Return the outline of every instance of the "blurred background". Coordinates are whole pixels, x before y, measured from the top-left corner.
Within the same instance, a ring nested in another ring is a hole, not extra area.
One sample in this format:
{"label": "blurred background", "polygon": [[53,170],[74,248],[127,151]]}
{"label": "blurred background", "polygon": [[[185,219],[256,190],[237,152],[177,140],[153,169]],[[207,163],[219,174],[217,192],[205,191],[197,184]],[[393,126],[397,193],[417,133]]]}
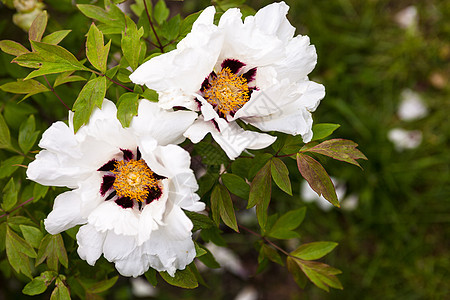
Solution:
{"label": "blurred background", "polygon": [[[224,239],[231,251],[214,245],[210,247],[223,268],[202,271],[208,286],[189,291],[177,289],[162,282],[154,289],[143,280],[120,279],[106,299],[154,298],[159,299],[235,299],[239,300],[274,299],[449,299],[450,291],[450,153],[449,149],[450,125],[450,1],[438,0],[409,1],[367,0],[298,0],[285,2],[291,7],[287,18],[297,29],[296,34],[308,35],[317,49],[318,63],[310,78],[325,85],[327,95],[314,115],[314,123],[336,123],[342,126],[331,136],[354,140],[369,160],[361,163],[363,170],[351,165],[323,159],[326,169],[334,179],[342,205],[341,209],[332,208],[310,193],[298,173],[294,160],[288,161],[295,197],[290,197],[275,189],[270,207],[280,212],[306,205],[307,215],[299,230],[301,239],[277,243],[290,251],[301,243],[323,240],[339,242],[339,246],[322,261],[344,271],[339,277],[345,289],[326,293],[309,282],[304,290],[299,289],[285,268],[272,263],[257,275],[257,252],[254,248],[255,237],[245,233],[237,234],[224,230]],[[0,91],[0,101],[6,122],[17,131],[21,122],[16,116],[39,113],[47,124],[66,116],[65,110],[50,93],[37,95],[17,106],[17,97]],[[84,49],[84,35],[91,22],[74,8],[72,1],[48,0],[44,2],[50,16],[48,30],[73,29],[62,45],[75,54]],[[7,39],[25,42],[28,35],[19,27],[25,21],[13,16],[17,11],[2,6],[0,14],[0,40]],[[27,75],[20,68],[9,63],[11,56],[1,53],[0,66],[0,84]],[[211,1],[166,1],[173,14],[180,13],[184,16],[210,5]],[[251,213],[243,211],[245,204],[235,200],[240,224],[257,228]],[[19,294],[23,284],[12,279],[2,278],[1,288],[8,286],[9,292],[17,290],[17,298],[28,298]],[[58,92],[73,101],[77,95],[67,86],[60,86]],[[251,0],[245,3],[256,10],[272,2]]]}

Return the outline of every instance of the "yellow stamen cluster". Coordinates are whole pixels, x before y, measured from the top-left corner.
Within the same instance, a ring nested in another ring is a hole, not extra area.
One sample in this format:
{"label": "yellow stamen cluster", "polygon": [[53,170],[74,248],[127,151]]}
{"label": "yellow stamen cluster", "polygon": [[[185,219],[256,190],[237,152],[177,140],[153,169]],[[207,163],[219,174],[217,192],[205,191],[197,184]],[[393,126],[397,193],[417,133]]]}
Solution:
{"label": "yellow stamen cluster", "polygon": [[128,197],[144,203],[148,195],[150,187],[151,188],[157,187],[158,181],[155,177],[155,173],[148,167],[144,160],[135,160],[133,159],[129,161],[117,161],[115,164],[115,168],[112,172],[116,175],[116,178],[113,186],[116,192],[119,197]]}
{"label": "yellow stamen cluster", "polygon": [[249,101],[249,90],[246,79],[241,75],[239,76],[235,74],[227,67],[221,70],[216,77],[211,80],[210,84],[204,93],[204,98],[220,112],[224,115],[227,115],[231,112],[235,112],[239,109],[246,103]]}

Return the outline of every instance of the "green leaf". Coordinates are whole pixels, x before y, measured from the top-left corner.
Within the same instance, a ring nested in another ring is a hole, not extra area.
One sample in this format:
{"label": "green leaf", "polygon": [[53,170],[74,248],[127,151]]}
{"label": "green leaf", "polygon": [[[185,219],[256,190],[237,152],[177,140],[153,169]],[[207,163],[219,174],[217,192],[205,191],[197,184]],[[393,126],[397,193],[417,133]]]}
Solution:
{"label": "green leaf", "polygon": [[274,157],[271,161],[271,171],[272,177],[274,181],[280,189],[281,189],[288,194],[292,196],[292,192],[291,183],[289,177],[289,173],[288,169],[284,163],[283,162],[283,161],[278,158]]}
{"label": "green leaf", "polygon": [[57,76],[53,85],[53,87],[59,86],[59,85],[71,82],[81,81],[85,81],[87,80],[83,77],[75,75],[72,76],[71,74],[73,74],[73,71],[68,71],[70,72],[65,72],[60,74]]}
{"label": "green leaf", "polygon": [[31,295],[35,295],[43,293],[51,283],[55,280],[58,275],[56,272],[50,271],[46,271],[42,273],[41,272],[40,276],[36,277],[30,282],[26,285],[22,291],[24,294]]}
{"label": "green leaf", "polygon": [[56,31],[46,36],[42,39],[42,42],[55,45],[62,41],[72,30],[58,30],[60,31]]}
{"label": "green leaf", "polygon": [[56,286],[51,295],[50,300],[70,300],[70,294],[68,289],[62,280],[61,280],[59,276],[56,280]]}
{"label": "green leaf", "polygon": [[355,159],[362,159],[367,160],[366,156],[360,151],[355,148],[359,145],[352,141],[344,139],[332,139],[323,142],[313,147],[306,150],[307,151],[322,154],[330,157],[334,159],[349,163],[361,167]]}
{"label": "green leaf", "polygon": [[42,12],[38,14],[32,23],[28,33],[29,33],[29,40],[31,41],[35,41],[40,42],[43,35],[45,31],[47,24],[48,16],[47,18],[47,13],[46,11],[42,11]]}
{"label": "green leaf", "polygon": [[23,54],[31,52],[28,49],[22,45],[21,44],[11,40],[2,40],[4,41],[0,41],[0,49],[4,52],[11,55],[18,56],[19,56]]}
{"label": "green leaf", "polygon": [[163,37],[169,41],[172,41],[176,39],[179,33],[181,18],[179,14],[172,18],[167,22],[164,23],[161,29],[161,34]]}
{"label": "green leaf", "polygon": [[142,27],[138,30],[136,25],[133,20],[126,16],[126,22],[127,26],[126,31],[122,33],[121,46],[124,56],[130,66],[135,71],[140,61],[139,60],[142,55],[141,38],[144,33],[144,28]]}
{"label": "green leaf", "polygon": [[183,211],[192,222],[194,227],[193,227],[192,231],[194,232],[200,229],[204,229],[213,227],[214,226],[214,222],[207,216],[195,212],[187,211]]}
{"label": "green leaf", "polygon": [[117,115],[118,120],[120,121],[123,127],[129,127],[132,120],[134,116],[136,116],[138,112],[139,100],[138,102],[139,95],[135,93],[125,93],[120,96],[118,104]]}
{"label": "green leaf", "polygon": [[175,286],[183,288],[192,289],[197,287],[198,286],[198,282],[196,278],[194,273],[191,270],[189,266],[187,266],[186,269],[182,270],[177,270],[173,277],[171,276],[166,272],[160,272],[161,277],[168,283]]}
{"label": "green leaf", "polygon": [[319,242],[314,242],[302,245],[292,252],[290,254],[301,259],[306,260],[314,260],[322,258],[324,256],[332,251],[338,244],[334,242],[328,242],[323,241]]}
{"label": "green leaf", "polygon": [[292,238],[299,237],[298,233],[293,231],[301,224],[304,219],[306,212],[306,207],[305,207],[290,211],[281,216],[274,224],[268,233],[269,236],[280,239],[288,239]]}
{"label": "green leaf", "polygon": [[21,156],[12,156],[6,160],[1,162],[0,167],[0,178],[3,178],[11,176],[19,167],[18,165],[22,163],[25,157]]}
{"label": "green leaf", "polygon": [[0,114],[0,149],[5,148],[11,148],[10,133],[8,126],[5,121],[1,113]]}
{"label": "green leaf", "polygon": [[152,268],[148,268],[150,269],[146,272],[144,274],[148,282],[154,286],[158,285],[157,284],[157,278],[156,274],[157,274],[156,270]]}
{"label": "green leaf", "polygon": [[211,268],[220,268],[220,265],[216,260],[210,250],[205,247],[201,245],[199,245],[200,249],[202,249],[206,253],[202,255],[197,257],[198,259],[208,267]]}
{"label": "green leaf", "polygon": [[321,164],[311,157],[305,154],[297,153],[297,164],[300,172],[303,177],[307,181],[310,186],[319,196],[323,195],[323,197],[336,207],[340,207],[339,203],[334,186],[330,178]]}
{"label": "green leaf", "polygon": [[302,271],[296,259],[288,256],[287,258],[287,262],[286,262],[288,270],[291,274],[293,276],[294,280],[300,288],[304,288],[306,285],[307,279],[305,275]]}
{"label": "green leaf", "polygon": [[12,177],[3,189],[2,194],[2,207],[4,211],[8,211],[14,207],[14,206],[17,202],[18,191],[16,189],[14,179]]}
{"label": "green leaf", "polygon": [[36,94],[50,91],[50,89],[44,85],[37,81],[32,79],[26,80],[21,79],[17,79],[17,81],[15,82],[11,82],[4,84],[0,86],[0,89],[6,92],[18,94],[27,94],[27,95],[24,99]]}
{"label": "green leaf", "polygon": [[223,183],[227,188],[230,192],[238,196],[243,199],[248,199],[250,190],[250,187],[244,179],[236,175],[228,173],[224,173],[221,177]]}
{"label": "green leaf", "polygon": [[196,153],[202,157],[202,162],[207,165],[214,165],[219,166],[223,164],[226,164],[229,160],[227,156],[223,150],[219,147],[213,144],[204,138],[203,140],[194,146],[195,148]]}
{"label": "green leaf", "polygon": [[146,89],[142,95],[144,98],[150,101],[157,102],[158,100],[158,95],[156,91],[151,89]]}
{"label": "green leaf", "polygon": [[104,39],[103,35],[95,25],[96,24],[92,23],[87,35],[86,50],[86,55],[90,63],[98,70],[103,74],[106,72],[107,62],[109,52],[111,43],[111,41],[104,45]]}
{"label": "green leaf", "polygon": [[34,115],[30,115],[30,116],[27,120],[22,123],[20,127],[19,132],[18,142],[20,147],[26,155],[27,152],[28,153],[35,143],[39,134],[39,131],[35,131],[35,120]]}
{"label": "green leaf", "polygon": [[35,248],[38,248],[43,237],[43,235],[40,229],[33,226],[23,225],[19,225],[20,228],[23,235],[25,239],[29,244]]}
{"label": "green leaf", "polygon": [[44,197],[47,193],[49,188],[48,186],[44,186],[37,183],[34,183],[33,194],[34,201],[36,201]]}
{"label": "green leaf", "polygon": [[200,12],[198,12],[189,15],[182,20],[179,31],[180,37],[181,38],[183,38],[191,31],[193,23],[196,21],[200,14]]}
{"label": "green leaf", "polygon": [[36,261],[36,267],[40,264],[45,260],[47,260],[47,264],[50,270],[58,271],[58,260],[63,266],[68,267],[68,259],[66,250],[64,244],[63,240],[60,234],[53,235],[47,234],[41,242],[39,248]]}
{"label": "green leaf", "polygon": [[98,26],[99,30],[103,32],[103,34],[121,34],[125,30],[126,26],[124,15],[116,5],[110,5],[108,11],[94,5],[77,4],[78,9],[85,15],[90,18],[97,20],[102,23],[105,23]]}
{"label": "green leaf", "polygon": [[21,273],[32,279],[31,272],[30,263],[28,257],[36,258],[36,253],[32,247],[23,239],[15,233],[7,225],[6,232],[6,252],[9,262],[16,272]]}
{"label": "green leaf", "polygon": [[117,282],[118,278],[118,276],[115,276],[115,277],[105,280],[99,282],[91,286],[87,289],[86,288],[86,292],[91,293],[98,294],[96,293],[101,293],[111,288]]}
{"label": "green leaf", "polygon": [[313,125],[312,129],[313,133],[313,137],[312,137],[311,141],[314,141],[326,138],[327,137],[332,134],[335,130],[339,128],[340,126],[339,124],[323,123],[319,124],[317,124]]}
{"label": "green leaf", "polygon": [[92,112],[95,107],[101,108],[106,92],[106,78],[102,76],[91,80],[84,86],[75,102],[73,107],[74,115],[73,121],[75,132],[84,124],[88,122]]}
{"label": "green leaf", "polygon": [[261,246],[260,253],[258,259],[259,262],[263,262],[261,261],[265,258],[267,258],[273,262],[274,262],[283,266],[284,264],[278,252],[273,248],[266,244],[264,244]]}
{"label": "green leaf", "polygon": [[322,263],[311,261],[300,261],[296,260],[302,270],[307,277],[318,287],[328,292],[330,287],[338,289],[343,289],[341,284],[335,275],[342,273],[337,269],[333,268],[328,265]]}
{"label": "green leaf", "polygon": [[83,70],[87,71],[90,69],[87,68],[73,56],[74,55],[61,46],[48,44],[39,42],[31,41],[31,43],[36,52],[28,53],[22,55],[14,59],[13,62],[15,62],[22,66],[36,68],[40,68],[30,73],[25,79],[30,79],[39,76],[49,74],[60,73],[70,71]]}
{"label": "green leaf", "polygon": [[201,247],[198,243],[194,241],[195,251],[196,251],[196,255],[195,257],[197,258],[201,256],[206,254],[207,252],[206,250]]}
{"label": "green leaf", "polygon": [[36,295],[43,293],[47,289],[47,285],[46,285],[44,280],[40,277],[36,277],[23,288],[22,293],[26,294],[31,296]]}
{"label": "green leaf", "polygon": [[271,179],[270,168],[271,164],[269,160],[259,171],[258,171],[250,185],[250,191],[248,204],[247,209],[252,207],[258,204],[263,202],[267,202],[268,197],[270,202],[271,190]]}
{"label": "green leaf", "polygon": [[154,7],[153,14],[154,12],[154,18],[159,25],[163,24],[163,22],[167,20],[168,17],[170,12],[166,5],[165,1],[163,0],[159,0],[155,6]]}
{"label": "green leaf", "polygon": [[211,206],[218,207],[219,214],[225,224],[237,232],[239,232],[232,201],[230,195],[228,191],[224,186],[220,185],[216,185],[212,193],[211,198]]}

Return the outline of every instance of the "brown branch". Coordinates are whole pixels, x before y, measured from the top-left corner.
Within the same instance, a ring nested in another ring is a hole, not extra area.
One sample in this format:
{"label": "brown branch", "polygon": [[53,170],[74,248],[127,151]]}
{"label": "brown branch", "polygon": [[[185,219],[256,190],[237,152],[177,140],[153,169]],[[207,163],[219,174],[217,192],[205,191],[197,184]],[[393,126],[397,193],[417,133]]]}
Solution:
{"label": "brown branch", "polygon": [[164,46],[162,46],[162,44],[157,34],[152,21],[151,18],[147,5],[146,0],[142,1],[144,2],[145,9],[149,22],[149,23],[154,34],[157,40],[159,46],[156,47],[159,48],[162,54],[163,52],[164,54]]}
{"label": "brown branch", "polygon": [[46,76],[47,75],[43,75],[44,78],[47,84],[51,91],[59,100],[66,108],[67,110],[71,110],[70,109],[64,102],[56,92],[53,87],[49,82]]}
{"label": "brown branch", "polygon": [[0,218],[2,218],[10,214],[14,211],[29,203],[34,200],[34,197],[31,197],[31,198],[22,203],[11,210],[0,216]]}
{"label": "brown branch", "polygon": [[104,74],[101,73],[94,70],[89,69],[91,72],[104,77],[108,80],[131,92],[135,92],[133,90],[114,80],[110,78]]}
{"label": "brown branch", "polygon": [[237,225],[242,229],[243,229],[248,232],[263,239],[264,241],[287,256],[291,256],[290,254],[280,247],[274,243],[258,233],[255,232],[244,226],[240,225]]}

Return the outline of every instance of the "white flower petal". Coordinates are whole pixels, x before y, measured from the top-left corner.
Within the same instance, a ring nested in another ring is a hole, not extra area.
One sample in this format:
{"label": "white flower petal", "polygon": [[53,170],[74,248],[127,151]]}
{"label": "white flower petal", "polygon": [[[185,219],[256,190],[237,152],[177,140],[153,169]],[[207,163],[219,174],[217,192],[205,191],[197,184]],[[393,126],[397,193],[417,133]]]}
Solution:
{"label": "white flower petal", "polygon": [[88,218],[88,222],[94,226],[97,230],[103,232],[111,230],[116,234],[121,235],[137,235],[138,230],[139,226],[138,227],[139,220],[135,208],[123,208],[118,205],[113,201],[105,201],[92,211]]}
{"label": "white flower petal", "polygon": [[80,191],[78,188],[77,190],[69,191],[61,194],[56,197],[52,211],[47,217],[44,221],[45,227],[48,232],[52,234],[56,234],[71,228],[77,225],[86,223],[86,219],[81,216],[81,206]]}
{"label": "white flower petal", "polygon": [[138,116],[134,118],[131,123],[131,127],[138,136],[144,137],[149,136],[156,140],[159,145],[166,145],[172,143],[181,143],[184,139],[183,134],[186,130],[194,121],[197,117],[196,112],[184,111],[166,111],[159,108],[157,103],[154,103],[144,99],[140,101],[138,112]]}
{"label": "white flower petal", "polygon": [[223,41],[223,36],[218,33],[217,27],[213,24],[213,20],[215,11],[213,7],[205,9],[194,24],[191,32],[177,45],[177,49],[153,58],[138,67],[136,71],[130,75],[130,79],[135,83],[140,84],[145,84],[149,87],[159,92],[172,89],[174,86],[178,87],[185,93],[190,95],[199,90],[201,85],[204,80],[211,72],[217,60]]}
{"label": "white flower petal", "polygon": [[130,253],[130,255],[123,259],[115,261],[115,266],[119,273],[124,276],[128,276],[137,277],[143,274],[149,267],[149,263],[147,258],[141,254],[140,248],[137,248],[136,250]]}
{"label": "white flower petal", "polygon": [[81,258],[87,261],[87,263],[93,266],[100,257],[102,253],[103,245],[106,235],[106,233],[103,233],[96,230],[94,226],[87,224],[88,225],[81,226],[76,236],[78,245],[79,246],[77,251],[80,257]]}
{"label": "white flower petal", "polygon": [[111,231],[108,231],[105,238],[103,246],[103,250],[104,256],[108,261],[112,262],[118,260],[124,259],[130,255],[136,248],[137,246],[135,241],[135,237],[131,236],[122,235],[118,235]]}
{"label": "white flower petal", "polygon": [[302,36],[300,35],[290,40],[286,47],[286,57],[282,60],[274,65],[277,73],[277,77],[280,79],[286,78],[294,82],[307,77],[307,76],[314,68],[317,62],[317,55],[315,47],[312,45],[310,45],[310,40],[308,36]]}
{"label": "white flower petal", "polygon": [[[295,28],[290,24],[286,17],[286,16],[290,7],[283,2],[275,3],[266,6],[261,9],[255,14],[254,19],[257,27],[265,33],[269,35],[273,35],[277,37],[284,42],[289,41],[293,36],[295,32]],[[244,21],[248,22],[247,20]]]}

